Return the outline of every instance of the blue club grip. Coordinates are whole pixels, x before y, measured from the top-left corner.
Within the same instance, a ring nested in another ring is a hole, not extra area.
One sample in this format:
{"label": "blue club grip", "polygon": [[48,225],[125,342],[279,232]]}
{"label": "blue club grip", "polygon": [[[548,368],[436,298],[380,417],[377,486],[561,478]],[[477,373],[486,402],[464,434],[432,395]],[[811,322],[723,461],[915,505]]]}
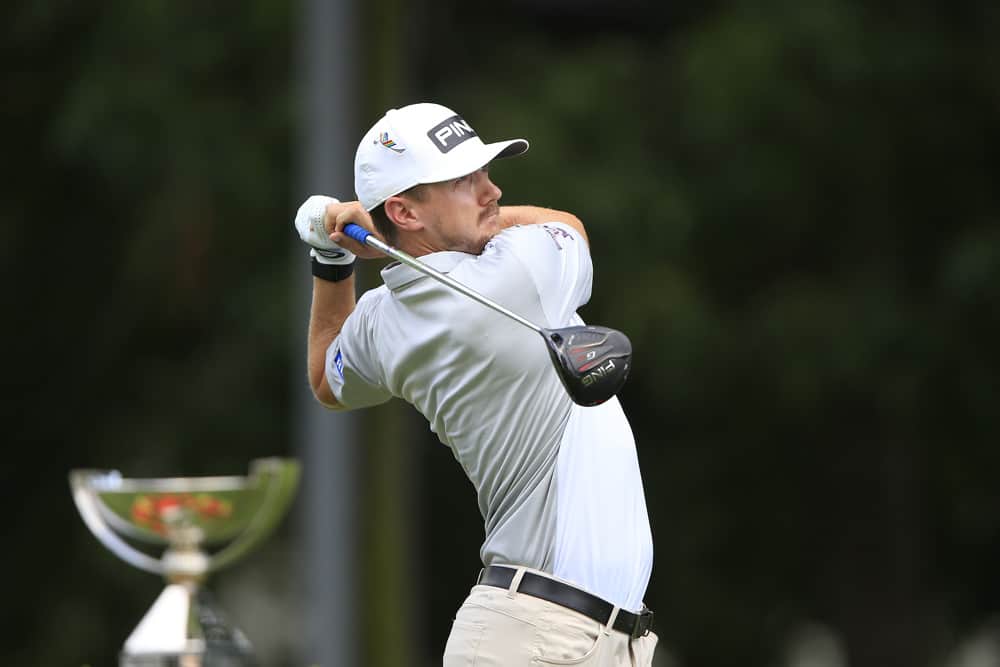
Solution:
{"label": "blue club grip", "polygon": [[371,234],[371,233],[355,223],[349,223],[343,228],[343,232],[353,239],[364,245],[367,239]]}

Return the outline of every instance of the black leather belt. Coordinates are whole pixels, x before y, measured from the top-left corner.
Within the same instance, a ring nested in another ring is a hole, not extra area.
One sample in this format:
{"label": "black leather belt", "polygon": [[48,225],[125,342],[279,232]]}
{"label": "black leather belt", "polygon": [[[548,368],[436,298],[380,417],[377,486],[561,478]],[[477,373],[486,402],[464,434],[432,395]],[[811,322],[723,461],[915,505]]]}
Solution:
{"label": "black leather belt", "polygon": [[[589,593],[553,579],[530,572],[525,572],[518,588],[517,592],[540,598],[578,612],[602,624],[607,624],[614,607],[611,603]],[[620,608],[612,628],[628,635],[633,639],[647,635],[653,627],[653,612],[645,607],[638,615]],[[516,572],[515,568],[500,566],[491,566],[481,570],[477,583],[500,588],[509,589]]]}

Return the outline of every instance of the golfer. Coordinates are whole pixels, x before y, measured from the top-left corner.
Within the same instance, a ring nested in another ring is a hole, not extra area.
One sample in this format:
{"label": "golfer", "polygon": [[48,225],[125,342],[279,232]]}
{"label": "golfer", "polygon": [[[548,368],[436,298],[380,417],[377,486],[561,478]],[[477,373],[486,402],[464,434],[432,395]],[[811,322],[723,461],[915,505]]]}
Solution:
{"label": "golfer", "polygon": [[652,567],[652,541],[633,433],[616,397],[596,407],[583,407],[570,400],[537,334],[406,265],[392,263],[380,272],[384,283],[355,300],[354,260],[382,256],[342,232],[350,221],[533,322],[552,328],[584,324],[575,311],[591,297],[592,267],[585,227],[575,215],[545,208],[499,205],[501,191],[488,172],[492,161],[525,153],[529,144],[521,139],[485,144],[467,120],[443,105],[420,103],[388,111],[360,140],[354,165],[357,201],[345,202],[315,194],[299,207],[295,225],[301,238],[312,247],[313,295],[308,337],[308,376],[317,401],[332,409],[362,409],[399,396],[421,412],[443,444],[449,447],[475,488],[485,527],[481,571],[468,573],[472,591],[457,612],[444,653],[444,665],[510,666],[549,664],[650,666],[657,638],[651,631],[652,615],[643,602]]}

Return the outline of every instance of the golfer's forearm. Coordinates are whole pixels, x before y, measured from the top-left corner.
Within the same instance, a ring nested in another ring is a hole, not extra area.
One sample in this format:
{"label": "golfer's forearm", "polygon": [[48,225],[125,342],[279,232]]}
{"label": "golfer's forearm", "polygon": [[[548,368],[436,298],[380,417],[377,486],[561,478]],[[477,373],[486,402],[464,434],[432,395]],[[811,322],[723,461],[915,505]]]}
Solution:
{"label": "golfer's forearm", "polygon": [[573,214],[559,210],[533,206],[501,206],[499,217],[501,229],[516,225],[526,225],[539,224],[547,222],[561,222],[578,230],[586,240],[587,236],[582,221]]}
{"label": "golfer's forearm", "polygon": [[308,335],[307,363],[310,386],[318,401],[329,407],[336,407],[336,402],[325,378],[326,352],[330,345],[339,333],[345,321],[355,307],[355,288],[353,275],[343,281],[332,282],[314,278],[313,294]]}

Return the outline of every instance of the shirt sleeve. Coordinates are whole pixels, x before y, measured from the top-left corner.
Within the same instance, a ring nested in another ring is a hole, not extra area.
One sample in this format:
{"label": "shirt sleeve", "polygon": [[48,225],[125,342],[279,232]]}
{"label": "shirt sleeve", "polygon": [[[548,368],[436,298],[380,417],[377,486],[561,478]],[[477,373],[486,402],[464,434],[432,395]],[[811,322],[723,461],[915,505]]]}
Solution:
{"label": "shirt sleeve", "polygon": [[561,222],[550,222],[541,224],[521,226],[509,228],[491,240],[484,252],[510,253],[516,257],[529,273],[537,289],[543,310],[550,326],[565,326],[571,323],[577,309],[589,302],[592,285],[592,263],[587,242],[577,230]]}
{"label": "shirt sleeve", "polygon": [[340,333],[333,341],[327,350],[325,372],[328,383],[339,404],[348,409],[364,408],[385,402],[393,396],[384,383],[374,339],[374,300],[367,293],[359,300],[355,309],[347,319]]}

